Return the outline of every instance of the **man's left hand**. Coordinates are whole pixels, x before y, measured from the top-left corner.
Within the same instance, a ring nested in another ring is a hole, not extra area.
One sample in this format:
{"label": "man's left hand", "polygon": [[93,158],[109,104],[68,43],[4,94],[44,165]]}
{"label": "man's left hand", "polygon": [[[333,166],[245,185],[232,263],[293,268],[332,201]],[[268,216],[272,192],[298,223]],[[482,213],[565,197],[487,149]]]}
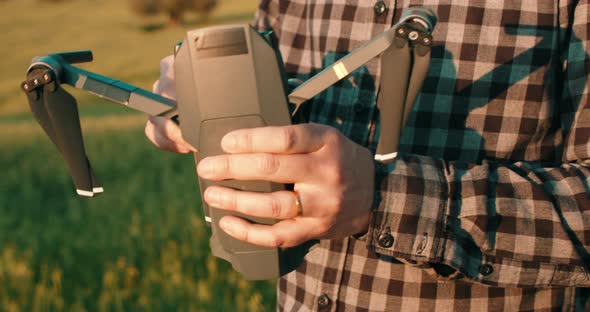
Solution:
{"label": "man's left hand", "polygon": [[[220,220],[220,227],[233,237],[253,244],[270,247],[292,247],[313,239],[333,239],[366,232],[369,222],[374,190],[374,169],[372,156],[369,150],[351,141],[334,128],[317,124],[304,124],[281,127],[268,127],[238,130],[227,134],[221,141],[221,146],[227,154],[205,158],[197,166],[199,176],[204,179],[218,181],[229,179],[246,180],[262,180],[294,185],[295,192],[285,191],[270,193],[258,193],[241,191],[219,186],[208,187],[204,193],[204,199],[210,206],[258,217],[271,218],[281,220],[273,225],[253,224],[239,217],[227,216]],[[302,209],[298,211],[297,200]]]}

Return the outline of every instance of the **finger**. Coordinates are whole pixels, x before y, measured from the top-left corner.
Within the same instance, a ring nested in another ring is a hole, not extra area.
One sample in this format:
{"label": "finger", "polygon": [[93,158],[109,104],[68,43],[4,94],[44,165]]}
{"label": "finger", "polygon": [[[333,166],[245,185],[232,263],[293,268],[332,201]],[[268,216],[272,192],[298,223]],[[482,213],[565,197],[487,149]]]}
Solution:
{"label": "finger", "polygon": [[157,130],[153,122],[148,120],[145,129],[145,134],[148,139],[157,147],[163,150],[179,153],[188,153],[190,150],[183,145],[172,141],[164,136],[161,132]]}
{"label": "finger", "polygon": [[174,78],[174,55],[170,55],[165,57],[160,60],[160,80],[166,81]]}
{"label": "finger", "polygon": [[155,81],[152,87],[152,92],[158,94],[160,94],[160,81],[159,79]]}
{"label": "finger", "polygon": [[326,132],[333,132],[328,127],[316,124],[302,124],[279,127],[266,127],[243,129],[230,132],[222,138],[221,144],[223,149],[229,153],[281,153],[285,154],[308,153],[319,150],[324,144]]}
{"label": "finger", "polygon": [[217,208],[236,212],[251,216],[276,219],[287,219],[296,217],[299,213],[297,206],[296,207],[297,198],[295,193],[290,191],[279,191],[271,193],[265,193],[245,192],[223,187],[213,186],[206,189],[204,194],[205,200],[209,205]]}
{"label": "finger", "polygon": [[176,99],[176,88],[175,84],[174,63],[174,55],[170,55],[160,60],[160,77],[159,82],[157,86],[159,88],[154,92],[168,98],[172,99]]}
{"label": "finger", "polygon": [[155,81],[152,87],[152,92],[173,100],[177,99],[176,98],[176,94],[175,85],[168,82],[159,79]]}
{"label": "finger", "polygon": [[172,55],[168,55],[160,60],[160,73],[165,73],[170,69],[174,70],[173,69],[174,59],[174,55],[170,54]]}
{"label": "finger", "polygon": [[153,144],[162,149],[174,152],[180,153],[197,152],[197,149],[193,147],[183,139],[180,128],[172,121],[163,117],[151,116],[150,117],[146,125],[145,132],[146,136]]}
{"label": "finger", "polygon": [[228,154],[216,156],[208,157],[199,162],[197,169],[199,176],[205,179],[216,181],[231,179],[244,180],[260,180],[271,181],[279,183],[288,183],[303,182],[309,177],[313,177],[312,172],[315,165],[310,156],[306,154],[283,155],[271,154]]}
{"label": "finger", "polygon": [[236,239],[256,245],[274,248],[279,247],[284,248],[293,247],[301,244],[314,238],[316,234],[315,228],[317,227],[313,219],[307,218],[299,218],[283,220],[273,225],[264,225],[251,223],[241,218],[233,216],[226,216],[221,219],[219,224],[221,229]]}

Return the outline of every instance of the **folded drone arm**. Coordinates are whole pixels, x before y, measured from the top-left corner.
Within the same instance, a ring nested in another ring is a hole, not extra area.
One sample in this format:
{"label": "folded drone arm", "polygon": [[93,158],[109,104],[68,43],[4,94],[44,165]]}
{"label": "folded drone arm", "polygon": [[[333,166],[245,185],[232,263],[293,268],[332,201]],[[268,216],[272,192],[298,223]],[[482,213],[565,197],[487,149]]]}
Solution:
{"label": "folded drone arm", "polygon": [[[176,115],[176,102],[169,99],[118,80],[112,79],[71,65],[71,63],[78,63],[92,60],[92,53],[89,51],[76,51],[78,52],[57,53],[35,58],[30,67],[29,72],[34,68],[43,67],[49,70],[53,71],[59,83],[65,83],[82,90],[86,91],[113,102],[121,104],[150,115],[172,118]],[[33,81],[29,81],[30,87],[34,87]]]}
{"label": "folded drone arm", "polygon": [[39,123],[66,160],[78,194],[83,197],[91,197],[103,192],[103,188],[98,181],[86,154],[83,139],[76,100],[65,90],[60,85],[67,84],[92,93],[109,100],[148,114],[172,118],[176,116],[176,102],[141,89],[137,87],[84,70],[71,65],[71,63],[87,62],[92,60],[92,53],[88,51],[71,52],[52,54],[34,59],[27,73],[27,78],[22,84],[22,88],[27,95],[31,110]]}
{"label": "folded drone arm", "polygon": [[432,41],[431,33],[436,23],[436,16],[431,10],[424,8],[413,8],[405,11],[400,22],[322,71],[295,89],[288,97],[290,103],[295,105],[294,115],[304,102],[314,97],[375,57],[381,54],[381,81],[377,105],[380,111],[381,121],[381,132],[377,152],[375,158],[379,161],[386,162],[396,157],[399,138],[426,75],[429,64]]}
{"label": "folded drone arm", "polygon": [[395,27],[386,31],[344,57],[329,67],[323,70],[296,88],[288,97],[290,103],[296,105],[293,115],[295,114],[301,105],[306,101],[314,97],[348,75],[350,73],[363,65],[373,58],[379,55],[391,46],[395,37]]}

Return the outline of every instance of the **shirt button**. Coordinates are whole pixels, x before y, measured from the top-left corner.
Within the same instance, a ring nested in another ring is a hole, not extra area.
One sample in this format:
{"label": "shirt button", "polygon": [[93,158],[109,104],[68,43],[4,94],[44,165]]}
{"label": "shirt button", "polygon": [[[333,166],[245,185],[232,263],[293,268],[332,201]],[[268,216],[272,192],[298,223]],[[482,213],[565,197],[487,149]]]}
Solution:
{"label": "shirt button", "polygon": [[381,233],[378,238],[378,243],[381,247],[385,248],[389,248],[393,246],[394,241],[394,237],[390,234],[390,232],[388,228],[387,230]]}
{"label": "shirt button", "polygon": [[379,1],[375,4],[374,8],[374,12],[378,15],[380,15],[386,12],[387,8],[386,3],[385,5],[384,1]]}
{"label": "shirt button", "polygon": [[318,301],[317,302],[320,309],[324,309],[330,306],[331,305],[331,301],[329,297],[325,294],[322,294],[318,299]]}
{"label": "shirt button", "polygon": [[492,265],[488,264],[483,264],[485,265],[480,266],[480,273],[485,276],[487,276],[491,275],[494,271],[494,269]]}

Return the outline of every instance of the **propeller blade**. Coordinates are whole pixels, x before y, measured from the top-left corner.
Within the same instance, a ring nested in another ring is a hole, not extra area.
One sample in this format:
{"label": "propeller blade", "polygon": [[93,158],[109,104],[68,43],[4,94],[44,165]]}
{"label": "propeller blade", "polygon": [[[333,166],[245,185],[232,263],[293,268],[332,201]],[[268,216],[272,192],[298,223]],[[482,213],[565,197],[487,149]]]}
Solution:
{"label": "propeller blade", "polygon": [[54,81],[45,85],[43,89],[43,96],[44,105],[54,130],[55,136],[55,140],[68,166],[75,185],[77,190],[77,194],[83,197],[94,197],[94,192],[93,173],[86,155],[83,140],[76,100]]}
{"label": "propeller blade", "polygon": [[93,169],[91,165],[90,166],[90,161],[87,159],[88,164],[90,171],[92,183],[93,188],[92,189],[95,196],[103,193],[104,192],[104,188],[103,188],[95,174]]}
{"label": "propeller blade", "polygon": [[[76,130],[76,128],[80,129],[76,101],[66,91],[58,87],[61,91],[57,90],[54,76],[52,72],[46,68],[38,67],[31,70],[27,75],[27,80],[23,82],[22,87],[26,93],[31,111],[37,121],[60,152],[66,161],[77,188],[77,192],[80,196],[87,197],[92,197],[103,192],[103,189],[95,175],[86,156],[84,150],[82,155],[84,156],[88,173],[84,174],[84,166],[78,163],[80,161],[74,159],[79,156],[73,156],[67,147],[71,134],[66,136],[64,140],[59,139],[61,132],[56,132],[56,128],[62,120],[64,114],[63,110],[68,110],[73,108],[74,112],[66,112],[66,116],[72,115],[64,119],[74,118],[74,136],[73,140],[78,142],[81,137],[81,130]],[[89,175],[91,183],[89,186],[87,180],[85,175]],[[73,126],[66,126],[66,132],[70,131]],[[47,96],[51,98],[52,103],[48,104]],[[57,119],[52,118],[57,113]],[[71,121],[67,121],[66,124],[71,124]],[[68,106],[60,108],[59,105]],[[56,97],[54,92],[59,92]],[[82,174],[74,173],[82,171]],[[57,109],[52,107],[58,105]],[[50,113],[51,108],[54,112]],[[76,135],[76,131],[80,134]]]}
{"label": "propeller blade", "polygon": [[[34,68],[27,76],[28,80],[22,83],[22,87],[25,91],[28,99],[30,109],[33,115],[42,128],[54,144],[59,148],[56,138],[52,122],[48,114],[43,101],[43,88],[36,88],[35,84],[45,83],[45,77],[49,80],[51,76],[44,76],[49,74],[46,69],[38,68]],[[37,79],[36,83],[32,82]]]}
{"label": "propeller blade", "polygon": [[401,48],[393,44],[382,54],[381,67],[381,74],[380,89],[377,101],[377,105],[380,111],[380,136],[376,156],[376,160],[386,161],[394,158],[397,154],[397,147],[404,121],[406,96],[410,73],[411,53],[408,43]]}

